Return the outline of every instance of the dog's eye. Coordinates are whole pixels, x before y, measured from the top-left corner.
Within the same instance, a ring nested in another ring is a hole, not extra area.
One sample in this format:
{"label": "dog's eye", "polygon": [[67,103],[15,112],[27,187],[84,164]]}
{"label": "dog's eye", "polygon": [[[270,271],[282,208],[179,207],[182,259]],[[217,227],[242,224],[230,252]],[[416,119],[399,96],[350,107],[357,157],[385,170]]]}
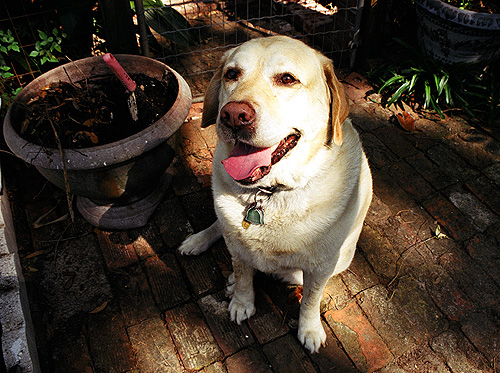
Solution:
{"label": "dog's eye", "polygon": [[292,75],[288,74],[283,74],[280,79],[280,82],[284,84],[291,84],[296,82],[296,80]]}
{"label": "dog's eye", "polygon": [[278,75],[277,78],[277,82],[282,85],[291,85],[299,81],[294,77],[294,76],[289,73],[283,73],[285,74]]}
{"label": "dog's eye", "polygon": [[230,68],[225,72],[224,77],[226,80],[230,80],[234,81],[238,80],[238,79],[240,75],[240,70],[234,68]]}

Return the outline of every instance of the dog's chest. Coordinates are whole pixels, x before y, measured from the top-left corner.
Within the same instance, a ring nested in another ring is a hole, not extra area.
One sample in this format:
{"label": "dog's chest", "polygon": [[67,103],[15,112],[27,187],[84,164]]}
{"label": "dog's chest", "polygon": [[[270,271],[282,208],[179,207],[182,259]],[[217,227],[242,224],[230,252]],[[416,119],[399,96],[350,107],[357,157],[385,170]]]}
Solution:
{"label": "dog's chest", "polygon": [[230,252],[244,258],[248,262],[252,262],[256,268],[266,272],[270,272],[277,269],[302,267],[310,255],[311,247],[316,247],[319,241],[323,238],[330,220],[316,209],[305,208],[303,204],[307,205],[307,201],[296,201],[292,203],[281,201],[276,195],[259,203],[262,222],[258,223],[245,221],[245,217],[248,213],[249,208],[253,203],[253,199],[244,200],[225,194],[216,196],[215,201],[217,214],[222,224],[224,236]]}

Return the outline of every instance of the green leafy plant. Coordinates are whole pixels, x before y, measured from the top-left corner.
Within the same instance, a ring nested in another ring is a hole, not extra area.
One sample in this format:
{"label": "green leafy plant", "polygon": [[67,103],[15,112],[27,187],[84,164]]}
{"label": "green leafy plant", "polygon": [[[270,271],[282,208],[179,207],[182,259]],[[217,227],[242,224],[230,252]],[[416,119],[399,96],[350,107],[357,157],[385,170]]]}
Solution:
{"label": "green leafy plant", "polygon": [[0,29],[0,78],[7,79],[14,76],[11,72],[10,66],[7,66],[6,62],[2,54],[7,55],[13,52],[20,52],[19,44],[15,39],[13,35],[11,30],[4,31]]}
{"label": "green leafy plant", "polygon": [[442,0],[443,2],[464,10],[474,11],[479,12],[493,13],[497,13],[499,10],[498,0]]}
{"label": "green leafy plant", "polygon": [[15,39],[13,35],[11,30],[7,30],[5,33],[3,30],[0,30],[0,52],[6,54],[10,51],[20,52],[19,44]]}
{"label": "green leafy plant", "polygon": [[54,53],[57,52],[60,54],[62,54],[61,44],[63,39],[67,35],[63,32],[60,33],[58,29],[54,28],[51,34],[46,33],[38,29],[39,39],[35,44],[35,49],[28,55],[41,63],[39,64],[43,65],[47,62],[53,62],[57,63],[59,61],[57,57]]}
{"label": "green leafy plant", "polygon": [[469,9],[470,7],[472,2],[469,0],[458,0],[458,7],[461,9]]}
{"label": "green leafy plant", "polygon": [[7,57],[15,53],[19,53],[20,51],[19,43],[15,39],[13,35],[11,30],[4,31],[0,29],[0,96],[3,102],[8,105],[13,97],[15,97],[20,90],[20,87],[13,87],[8,83],[8,79],[14,77],[11,68],[7,63],[4,56]]}
{"label": "green leafy plant", "polygon": [[[399,105],[404,102],[411,106],[434,111],[444,118],[444,109],[460,109],[472,116],[488,112],[491,119],[498,110],[500,90],[500,83],[496,81],[499,77],[498,68],[485,68],[479,65],[461,64],[450,66],[442,66],[426,56],[424,52],[413,47],[401,40],[394,40],[408,52],[410,58],[396,65],[390,66],[384,66],[371,73],[371,77],[380,83],[379,93],[383,95],[385,105],[389,106],[393,104]],[[495,62],[491,66],[496,66]]]}
{"label": "green leafy plant", "polygon": [[[52,63],[57,63],[62,55],[61,43],[66,36],[66,34],[54,27],[51,33],[38,30],[39,39],[35,43],[34,50],[30,51],[20,45],[13,33],[10,29],[4,30],[0,30],[0,92],[3,104],[1,109],[4,110],[21,90],[22,83],[14,78],[16,73],[18,76],[32,74],[34,70],[43,73],[42,66],[49,62]],[[14,75],[14,68],[17,70]]]}
{"label": "green leafy plant", "polygon": [[[144,14],[146,24],[160,36],[168,40],[182,45],[189,46],[194,45],[198,38],[192,27],[186,19],[176,10],[173,7],[165,6],[161,0],[144,0],[143,5],[145,9]],[[133,1],[131,1],[131,6],[135,11],[135,5]]]}

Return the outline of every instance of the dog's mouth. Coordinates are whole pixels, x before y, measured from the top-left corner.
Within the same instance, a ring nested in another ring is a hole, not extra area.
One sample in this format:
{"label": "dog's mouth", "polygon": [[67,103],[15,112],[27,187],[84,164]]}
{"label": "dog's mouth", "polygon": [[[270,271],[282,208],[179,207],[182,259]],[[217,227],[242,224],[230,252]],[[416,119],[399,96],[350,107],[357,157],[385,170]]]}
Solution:
{"label": "dog's mouth", "polygon": [[229,157],[222,161],[227,173],[235,180],[244,185],[249,185],[254,183],[266,176],[271,170],[272,166],[279,162],[286,154],[296,146],[300,137],[300,133],[295,133],[289,135],[279,143],[269,148],[258,148],[239,141],[237,141]]}

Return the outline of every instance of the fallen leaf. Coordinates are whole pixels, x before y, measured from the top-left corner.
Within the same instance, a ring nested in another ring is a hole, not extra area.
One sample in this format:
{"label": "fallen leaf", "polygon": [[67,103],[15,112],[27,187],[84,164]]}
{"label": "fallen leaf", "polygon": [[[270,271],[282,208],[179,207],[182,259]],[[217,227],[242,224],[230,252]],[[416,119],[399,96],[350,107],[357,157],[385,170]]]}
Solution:
{"label": "fallen leaf", "polygon": [[438,224],[437,226],[434,233],[435,233],[435,237],[438,239],[446,239],[449,237],[446,234],[442,233],[441,228]]}
{"label": "fallen leaf", "polygon": [[74,283],[75,275],[74,273],[70,273],[72,274],[68,274],[66,280],[64,282],[63,288],[66,290],[70,289]]}
{"label": "fallen leaf", "polygon": [[25,119],[22,123],[20,131],[21,136],[22,135],[24,135],[28,129],[30,124],[30,120],[29,119]]}
{"label": "fallen leaf", "polygon": [[407,131],[411,132],[415,130],[415,118],[409,113],[405,111],[401,113],[398,113],[395,115],[398,122],[401,127]]}
{"label": "fallen leaf", "polygon": [[82,123],[81,124],[86,127],[91,127],[93,126],[95,122],[94,119],[88,119],[86,120]]}
{"label": "fallen leaf", "polygon": [[109,302],[110,301],[106,301],[104,302],[99,306],[93,310],[89,312],[89,313],[93,314],[98,313],[104,310],[107,306]]}
{"label": "fallen leaf", "polygon": [[99,141],[98,137],[95,133],[87,131],[78,131],[74,136],[73,142],[83,141],[90,140],[92,143],[97,144]]}
{"label": "fallen leaf", "polygon": [[32,253],[24,257],[23,259],[28,259],[41,255],[45,253],[45,250],[39,250],[37,251]]}
{"label": "fallen leaf", "polygon": [[50,221],[43,223],[41,222],[49,213],[53,211],[53,209],[46,214],[43,215],[32,224],[33,229],[36,229],[53,224],[59,222],[63,221],[68,220],[69,216],[69,214],[65,214],[62,216],[51,221]]}

